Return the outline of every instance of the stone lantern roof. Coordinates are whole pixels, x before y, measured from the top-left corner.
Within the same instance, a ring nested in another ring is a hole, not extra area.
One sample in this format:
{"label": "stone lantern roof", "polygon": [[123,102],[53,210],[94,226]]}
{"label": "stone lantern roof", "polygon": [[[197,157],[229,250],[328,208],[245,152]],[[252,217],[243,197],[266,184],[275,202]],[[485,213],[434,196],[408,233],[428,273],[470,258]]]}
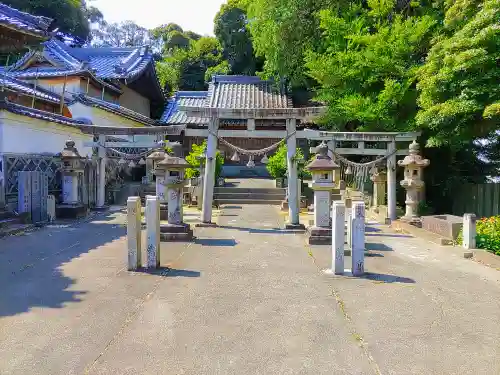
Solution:
{"label": "stone lantern roof", "polygon": [[326,143],[322,142],[316,149],[317,153],[315,159],[305,167],[309,170],[312,171],[318,170],[321,171],[331,171],[340,168],[339,165],[334,162],[328,155],[328,147]]}
{"label": "stone lantern roof", "polygon": [[81,159],[81,156],[75,146],[75,142],[73,140],[69,139],[68,141],[67,139],[65,146],[66,146],[61,153],[61,158],[66,159]]}
{"label": "stone lantern roof", "polygon": [[149,159],[155,161],[159,161],[164,159],[166,154],[167,153],[163,150],[159,150],[151,153],[146,159]]}
{"label": "stone lantern roof", "polygon": [[398,165],[403,167],[405,166],[414,165],[422,167],[427,167],[430,163],[429,159],[424,159],[420,154],[420,147],[418,143],[414,140],[410,145],[409,148],[409,155],[405,156],[406,157],[402,160],[398,161]]}
{"label": "stone lantern roof", "polygon": [[174,156],[166,155],[163,160],[157,163],[157,167],[163,169],[185,169],[193,167],[183,158]]}

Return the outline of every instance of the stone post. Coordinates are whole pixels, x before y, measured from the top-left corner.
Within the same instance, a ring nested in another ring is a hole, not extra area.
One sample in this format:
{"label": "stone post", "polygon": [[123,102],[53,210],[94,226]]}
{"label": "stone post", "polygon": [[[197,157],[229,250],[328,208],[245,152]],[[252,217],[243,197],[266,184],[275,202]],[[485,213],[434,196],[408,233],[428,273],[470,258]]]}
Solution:
{"label": "stone post", "polygon": [[352,246],[352,276],[360,276],[364,274],[364,262],[365,240],[365,206],[364,202],[357,201],[353,202],[352,213],[352,234],[351,232],[352,240],[351,238]]}
{"label": "stone post", "polygon": [[[396,164],[397,160],[395,152],[394,154],[387,158],[387,201],[388,217],[391,221],[396,220],[397,216],[396,193]],[[396,143],[393,139],[388,145],[388,151],[393,153],[396,149]]]}
{"label": "stone post", "polygon": [[146,210],[145,214],[146,218],[147,252],[147,268],[158,268],[160,264],[160,206],[158,197],[154,196],[146,196]]}
{"label": "stone post", "polygon": [[468,251],[464,251],[464,258],[470,258],[474,255],[471,250],[476,248],[476,218],[475,214],[470,213],[466,213],[463,217],[463,248]]}
{"label": "stone post", "polygon": [[352,202],[351,198],[345,198],[346,216],[345,214],[346,220],[345,222],[346,240],[348,250],[348,254],[351,255],[352,249]]}
{"label": "stone post", "polygon": [[142,266],[141,253],[141,204],[140,197],[129,197],[127,201],[127,234],[128,256],[128,271],[136,270]]}
{"label": "stone post", "polygon": [[297,183],[298,179],[297,162],[295,159],[297,143],[295,134],[296,128],[296,118],[286,119],[286,126],[288,138],[287,141],[287,156],[288,178],[288,194],[289,216],[289,222],[286,227],[289,229],[302,229],[305,227],[300,224],[299,220],[298,191]]}
{"label": "stone post", "polygon": [[55,220],[56,216],[56,203],[55,196],[53,195],[48,195],[47,198],[47,214],[48,220],[49,222],[53,222]]}
{"label": "stone post", "polygon": [[373,192],[373,206],[377,207],[385,205],[386,187],[387,179],[387,175],[386,171],[376,171],[371,177],[371,182],[372,180],[374,185]]}
{"label": "stone post", "polygon": [[101,209],[105,207],[105,202],[106,194],[105,196],[106,176],[106,165],[107,161],[105,144],[106,140],[106,135],[100,134],[98,140],[99,144],[98,149],[99,162],[98,179],[97,208],[101,208]]}
{"label": "stone post", "polygon": [[334,201],[332,207],[332,268],[335,274],[344,274],[344,256],[345,234],[345,206],[343,202],[339,201]]}
{"label": "stone post", "polygon": [[215,181],[216,152],[217,144],[217,139],[216,132],[217,134],[219,120],[216,118],[212,118],[209,123],[208,127],[209,131],[207,142],[207,147],[205,169],[205,174],[203,190],[202,217],[202,223],[212,225],[212,212],[213,196]]}

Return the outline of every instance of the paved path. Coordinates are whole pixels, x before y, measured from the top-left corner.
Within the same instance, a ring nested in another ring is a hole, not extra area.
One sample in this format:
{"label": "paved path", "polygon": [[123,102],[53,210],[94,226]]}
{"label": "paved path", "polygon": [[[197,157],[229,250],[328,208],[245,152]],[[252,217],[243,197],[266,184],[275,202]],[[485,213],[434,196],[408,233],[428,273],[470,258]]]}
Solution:
{"label": "paved path", "polygon": [[307,247],[303,235],[283,233],[280,229],[282,217],[272,206],[232,206],[219,214],[220,228],[196,228],[197,241],[192,244],[165,244],[162,249],[162,266],[171,267],[154,274],[130,273],[125,270],[126,251],[122,216],[117,214],[69,227],[49,228],[23,236],[0,239],[0,374],[272,374],[500,374],[500,280],[500,272],[446,253],[444,249],[410,238],[388,233],[373,225],[368,234],[370,253],[365,266],[372,274],[360,279],[324,276],[320,271],[329,265],[329,246]]}

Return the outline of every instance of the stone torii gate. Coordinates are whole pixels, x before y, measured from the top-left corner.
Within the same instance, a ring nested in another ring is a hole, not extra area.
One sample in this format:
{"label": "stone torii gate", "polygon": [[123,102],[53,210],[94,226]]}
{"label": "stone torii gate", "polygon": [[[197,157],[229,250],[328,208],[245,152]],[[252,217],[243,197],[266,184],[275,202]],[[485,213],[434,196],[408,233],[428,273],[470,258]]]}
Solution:
{"label": "stone torii gate", "polygon": [[[331,152],[344,155],[367,155],[376,156],[387,155],[387,181],[388,215],[390,220],[396,220],[396,159],[398,155],[408,155],[408,146],[401,150],[397,150],[396,142],[411,142],[416,140],[421,133],[417,132],[398,133],[394,132],[331,132],[306,129],[297,131],[297,120],[308,121],[324,113],[326,107],[306,107],[302,108],[266,109],[217,108],[205,107],[181,107],[179,109],[186,112],[189,117],[209,118],[208,129],[185,129],[185,136],[202,137],[207,137],[207,150],[203,199],[202,222],[206,225],[211,225],[212,207],[215,172],[215,159],[218,137],[225,138],[263,138],[286,139],[287,149],[289,209],[289,222],[286,228],[291,229],[304,227],[299,223],[299,208],[297,175],[297,164],[295,157],[298,138],[311,140],[326,141]],[[256,130],[254,121],[263,119],[286,120],[286,130]],[[219,123],[221,119],[228,119],[247,120],[247,130],[231,130],[219,129]],[[386,148],[365,148],[365,142],[386,142]],[[346,148],[336,147],[338,142],[343,141],[355,142],[358,147]]]}

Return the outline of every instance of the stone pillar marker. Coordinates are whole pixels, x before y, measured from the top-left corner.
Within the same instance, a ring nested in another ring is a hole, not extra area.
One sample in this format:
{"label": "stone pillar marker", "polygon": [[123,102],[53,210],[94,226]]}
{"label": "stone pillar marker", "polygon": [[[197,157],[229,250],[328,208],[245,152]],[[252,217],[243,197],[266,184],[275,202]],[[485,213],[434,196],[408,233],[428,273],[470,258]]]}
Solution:
{"label": "stone pillar marker", "polygon": [[380,170],[377,168],[375,172],[370,178],[374,184],[373,195],[373,206],[376,207],[385,206],[386,191],[387,175],[386,171]]}
{"label": "stone pillar marker", "polygon": [[146,159],[146,164],[148,161],[152,168],[151,173],[156,176],[155,189],[155,195],[159,198],[160,204],[160,220],[167,220],[167,213],[166,192],[166,188],[164,184],[166,171],[162,168],[158,169],[158,163],[164,159],[166,154],[164,150],[160,149],[151,153]]}
{"label": "stone pillar marker", "polygon": [[400,183],[402,187],[406,189],[406,198],[405,202],[406,206],[406,211],[403,220],[410,222],[416,221],[419,217],[417,209],[419,203],[420,193],[424,186],[423,175],[423,168],[427,167],[431,162],[427,159],[423,159],[421,155],[419,154],[420,148],[419,144],[414,141],[409,145],[409,154],[402,160],[398,162],[399,166],[404,167],[404,179]]}
{"label": "stone pillar marker", "polygon": [[351,232],[352,240],[351,238],[352,246],[352,276],[360,276],[364,274],[364,262],[365,240],[365,206],[364,202],[357,201],[353,202],[352,213],[352,234]]}
{"label": "stone pillar marker", "polygon": [[346,198],[344,199],[346,210],[346,214],[345,216],[346,220],[345,224],[346,238],[346,242],[348,250],[347,252],[349,256],[350,254],[351,256],[352,248],[352,199],[350,198]]}
{"label": "stone pillar marker", "polygon": [[332,207],[332,269],[335,274],[344,274],[344,256],[345,234],[345,206],[343,202],[339,201],[334,201]]}
{"label": "stone pillar marker", "polygon": [[315,158],[306,168],[312,172],[312,182],[310,185],[314,192],[314,226],[310,231],[309,244],[331,243],[330,211],[331,203],[331,193],[334,188],[335,190],[334,171],[340,167],[328,156],[328,145],[323,141],[316,149],[317,154]]}
{"label": "stone pillar marker", "polygon": [[146,196],[146,210],[145,214],[146,218],[147,252],[147,260],[146,264],[147,268],[158,268],[160,265],[160,209],[158,196]]}
{"label": "stone pillar marker", "polygon": [[463,239],[462,243],[463,247],[466,251],[464,251],[464,258],[472,258],[473,254],[472,250],[476,248],[476,218],[475,214],[470,213],[466,213],[463,217]]}
{"label": "stone pillar marker", "polygon": [[141,204],[140,197],[129,197],[127,201],[127,235],[128,257],[128,270],[131,271],[136,270],[142,266],[141,251],[141,247],[142,243],[141,238]]}

